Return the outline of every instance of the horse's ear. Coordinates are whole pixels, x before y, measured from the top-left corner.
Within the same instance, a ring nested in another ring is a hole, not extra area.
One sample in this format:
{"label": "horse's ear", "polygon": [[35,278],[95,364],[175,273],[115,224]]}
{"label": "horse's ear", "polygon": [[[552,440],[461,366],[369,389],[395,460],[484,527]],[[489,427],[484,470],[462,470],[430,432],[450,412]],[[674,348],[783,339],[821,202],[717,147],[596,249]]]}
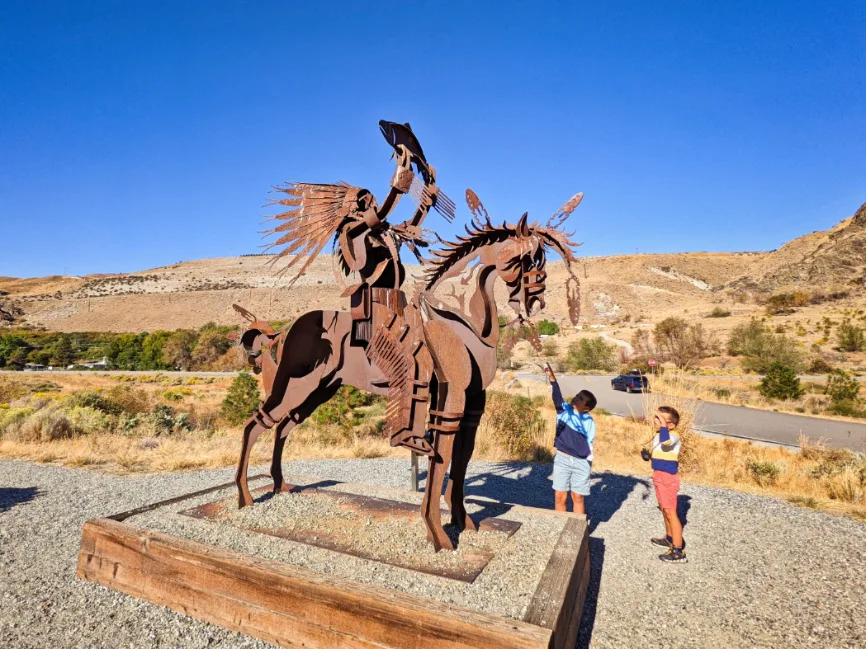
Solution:
{"label": "horse's ear", "polygon": [[548,221],[545,227],[549,229],[558,229],[568,218],[580,203],[583,197],[583,192],[579,192],[573,196],[552,215]]}
{"label": "horse's ear", "polygon": [[232,308],[244,318],[250,322],[255,322],[256,318],[253,314],[239,305],[233,303]]}
{"label": "horse's ear", "polygon": [[526,211],[521,217],[517,225],[516,230],[518,235],[522,237],[529,237],[528,218],[528,214]]}

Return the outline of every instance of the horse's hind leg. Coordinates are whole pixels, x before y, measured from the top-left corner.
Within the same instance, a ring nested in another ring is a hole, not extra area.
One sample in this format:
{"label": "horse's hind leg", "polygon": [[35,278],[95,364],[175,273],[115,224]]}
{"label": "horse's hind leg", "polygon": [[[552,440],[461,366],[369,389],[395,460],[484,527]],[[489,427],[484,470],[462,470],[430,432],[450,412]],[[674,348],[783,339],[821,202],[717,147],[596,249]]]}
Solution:
{"label": "horse's hind leg", "polygon": [[442,527],[440,504],[446,471],[451,460],[452,448],[454,440],[454,434],[447,434],[437,433],[434,443],[434,455],[429,458],[426,489],[422,505],[422,514],[428,533],[428,537],[437,552],[443,548],[453,550],[454,546]]}

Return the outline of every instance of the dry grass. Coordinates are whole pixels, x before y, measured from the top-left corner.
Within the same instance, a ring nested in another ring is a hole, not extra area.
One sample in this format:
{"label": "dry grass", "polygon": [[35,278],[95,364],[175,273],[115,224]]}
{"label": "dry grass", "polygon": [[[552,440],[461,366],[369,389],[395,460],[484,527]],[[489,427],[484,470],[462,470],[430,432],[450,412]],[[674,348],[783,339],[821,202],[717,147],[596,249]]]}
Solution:
{"label": "dry grass", "polygon": [[[866,457],[801,439],[801,453],[729,439],[707,439],[687,431],[699,405],[686,377],[668,376],[664,394],[656,392],[645,395],[648,410],[663,404],[675,406],[681,414],[680,429],[684,444],[680,467],[684,481],[785,498],[793,504],[866,519]],[[52,440],[0,439],[0,456],[117,473],[158,473],[235,466],[240,446],[240,429],[219,429],[158,436],[90,434]],[[493,383],[486,414],[478,433],[474,458],[495,461],[524,460],[550,462],[553,447],[555,414],[547,385],[539,382],[514,383],[512,375],[504,374]],[[364,422],[351,428],[307,422],[293,431],[283,459],[407,457],[406,450],[392,448],[378,430],[382,408],[376,405],[366,408]],[[611,416],[600,411],[595,414],[597,425],[594,470],[634,474],[649,474],[649,465],[640,459],[639,450],[653,436],[649,424],[638,417],[626,418]],[[266,434],[254,445],[252,464],[269,464],[273,443],[272,435]],[[218,401],[218,391],[212,386],[191,386],[195,389],[210,390],[206,398]]]}
{"label": "dry grass", "polygon": [[[761,378],[753,376],[737,378],[696,379],[678,371],[669,371],[651,377],[651,390],[655,393],[678,395],[709,402],[803,415],[857,423],[863,423],[863,419],[834,415],[827,412],[827,408],[830,404],[830,398],[823,393],[823,384],[803,383],[806,393],[800,398],[786,401],[766,398],[756,390]],[[860,387],[863,395],[864,388]]]}

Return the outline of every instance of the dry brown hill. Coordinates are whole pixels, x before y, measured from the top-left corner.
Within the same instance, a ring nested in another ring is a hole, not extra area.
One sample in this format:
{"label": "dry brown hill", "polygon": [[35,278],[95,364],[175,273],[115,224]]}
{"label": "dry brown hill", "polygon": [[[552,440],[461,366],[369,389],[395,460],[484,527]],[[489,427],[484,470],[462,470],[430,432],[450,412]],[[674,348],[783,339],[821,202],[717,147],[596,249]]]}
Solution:
{"label": "dry brown hill", "polygon": [[[0,278],[0,308],[14,316],[18,323],[58,331],[122,331],[135,332],[198,327],[210,321],[225,324],[240,323],[231,305],[238,302],[265,320],[286,320],[312,309],[344,309],[329,257],[318,258],[292,288],[267,263],[272,257],[246,256],[192,261],[129,274],[78,277]],[[771,290],[789,285],[822,287],[841,284],[858,289],[862,284],[866,262],[866,204],[856,215],[828,231],[805,235],[770,253],[689,253],[581,258],[577,271],[582,283],[583,325],[655,321],[669,315],[706,315],[714,306],[725,302],[737,317],[759,312],[760,306],[733,302],[732,291]],[[543,317],[565,324],[566,320],[565,288],[566,273],[561,261],[548,264],[548,308]],[[408,266],[408,277],[419,274],[420,266]],[[505,292],[497,294],[499,305],[505,307]],[[452,292],[446,284],[439,294]],[[411,293],[412,279],[408,280],[407,292]],[[452,283],[458,294],[464,289]]]}
{"label": "dry brown hill", "polygon": [[852,217],[841,222],[831,230],[809,234],[790,241],[776,251],[767,254],[756,260],[742,276],[731,282],[731,286],[748,290],[775,291],[793,288],[818,289],[849,289],[862,286],[866,280],[866,202]]}

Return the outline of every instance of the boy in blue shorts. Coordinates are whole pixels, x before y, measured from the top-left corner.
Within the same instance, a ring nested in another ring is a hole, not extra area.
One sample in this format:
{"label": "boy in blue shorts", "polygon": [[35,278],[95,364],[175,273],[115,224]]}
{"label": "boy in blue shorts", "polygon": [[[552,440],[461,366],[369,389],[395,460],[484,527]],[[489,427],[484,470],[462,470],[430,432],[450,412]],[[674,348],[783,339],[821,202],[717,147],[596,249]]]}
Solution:
{"label": "boy in blue shorts", "polygon": [[552,396],[557,413],[557,420],[553,477],[553,486],[555,494],[555,510],[560,511],[567,511],[567,497],[571,491],[574,513],[585,514],[585,499],[590,493],[590,475],[596,426],[590,412],[597,405],[597,400],[591,392],[584,390],[578,393],[569,404],[564,401],[557,381],[549,365],[545,370],[552,387]]}

